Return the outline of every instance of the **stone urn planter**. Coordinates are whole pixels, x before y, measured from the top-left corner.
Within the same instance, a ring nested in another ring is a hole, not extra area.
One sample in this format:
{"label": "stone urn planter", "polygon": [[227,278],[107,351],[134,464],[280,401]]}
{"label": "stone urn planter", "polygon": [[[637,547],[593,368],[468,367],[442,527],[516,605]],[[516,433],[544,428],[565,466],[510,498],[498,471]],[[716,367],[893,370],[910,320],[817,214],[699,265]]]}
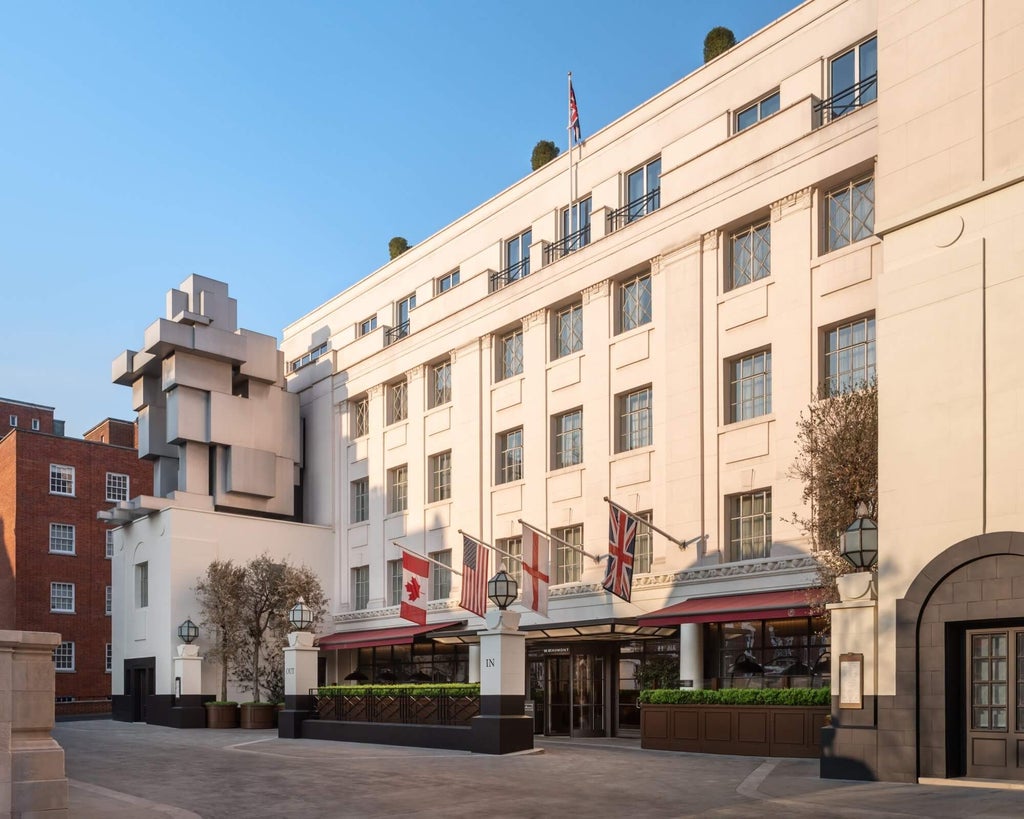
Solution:
{"label": "stone urn planter", "polygon": [[206,727],[219,729],[239,727],[239,709],[236,702],[209,702],[205,703],[206,711]]}
{"label": "stone urn planter", "polygon": [[240,728],[245,729],[273,729],[275,725],[275,719],[277,715],[277,705],[273,703],[251,702],[253,703],[242,703],[240,707]]}

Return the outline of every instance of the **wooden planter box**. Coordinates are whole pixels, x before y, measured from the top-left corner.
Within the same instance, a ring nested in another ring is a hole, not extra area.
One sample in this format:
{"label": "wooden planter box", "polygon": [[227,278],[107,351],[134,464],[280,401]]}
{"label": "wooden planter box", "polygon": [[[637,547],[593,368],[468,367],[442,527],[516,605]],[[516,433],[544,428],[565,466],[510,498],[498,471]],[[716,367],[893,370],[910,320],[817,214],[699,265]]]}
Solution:
{"label": "wooden planter box", "polygon": [[277,713],[277,706],[273,703],[242,703],[240,707],[240,727],[244,729],[274,729]]}
{"label": "wooden planter box", "polygon": [[818,758],[820,754],[820,730],[825,724],[830,712],[829,707],[785,706],[669,705],[643,703],[641,707],[641,746],[645,749],[740,755]]}
{"label": "wooden planter box", "polygon": [[237,705],[210,704],[206,703],[206,727],[219,729],[234,728],[239,728],[239,709]]}

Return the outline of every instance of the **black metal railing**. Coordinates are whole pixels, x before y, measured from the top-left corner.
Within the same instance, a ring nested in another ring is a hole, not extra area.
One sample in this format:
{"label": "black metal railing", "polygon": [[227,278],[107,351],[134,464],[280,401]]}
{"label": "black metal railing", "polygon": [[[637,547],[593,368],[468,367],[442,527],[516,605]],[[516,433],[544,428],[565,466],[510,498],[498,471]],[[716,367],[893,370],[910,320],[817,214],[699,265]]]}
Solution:
{"label": "black metal railing", "polygon": [[530,273],[530,258],[528,256],[523,259],[498,272],[492,274],[490,278],[490,286],[491,292],[500,289],[514,281],[527,277]]}
{"label": "black metal railing", "polygon": [[589,223],[558,241],[547,245],[545,249],[545,265],[555,261],[589,244],[590,240],[590,227]]}
{"label": "black metal railing", "polygon": [[310,693],[316,697],[316,708],[319,719],[324,720],[403,724],[444,725],[469,725],[472,718],[480,713],[480,695],[470,696],[434,695],[427,696],[370,694],[357,696],[340,694],[320,695],[314,688]]}
{"label": "black metal railing", "polygon": [[410,323],[408,320],[395,326],[385,328],[384,339],[384,345],[387,346],[409,335],[410,331]]}
{"label": "black metal railing", "polygon": [[611,211],[608,215],[608,231],[613,232],[627,224],[640,218],[660,208],[660,187],[653,189],[644,196],[630,202],[621,208]]}
{"label": "black metal railing", "polygon": [[813,108],[817,127],[821,126],[857,109],[863,105],[877,99],[877,74],[873,74],[850,87],[835,93],[830,97],[815,104]]}

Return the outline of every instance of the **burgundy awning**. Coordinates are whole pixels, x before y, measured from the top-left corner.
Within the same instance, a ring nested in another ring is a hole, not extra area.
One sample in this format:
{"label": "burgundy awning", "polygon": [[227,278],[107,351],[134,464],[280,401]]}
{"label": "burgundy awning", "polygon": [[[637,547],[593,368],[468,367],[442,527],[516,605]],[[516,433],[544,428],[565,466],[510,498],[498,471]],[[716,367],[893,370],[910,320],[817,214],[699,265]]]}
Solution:
{"label": "burgundy awning", "polygon": [[690,599],[639,617],[637,622],[646,626],[662,626],[686,623],[710,623],[740,620],[769,619],[806,616],[810,615],[809,593],[807,589],[788,590]]}
{"label": "burgundy awning", "polygon": [[353,649],[379,646],[411,644],[418,635],[464,625],[465,621],[450,621],[422,626],[414,625],[382,629],[339,632],[319,638],[318,647],[322,650]]}

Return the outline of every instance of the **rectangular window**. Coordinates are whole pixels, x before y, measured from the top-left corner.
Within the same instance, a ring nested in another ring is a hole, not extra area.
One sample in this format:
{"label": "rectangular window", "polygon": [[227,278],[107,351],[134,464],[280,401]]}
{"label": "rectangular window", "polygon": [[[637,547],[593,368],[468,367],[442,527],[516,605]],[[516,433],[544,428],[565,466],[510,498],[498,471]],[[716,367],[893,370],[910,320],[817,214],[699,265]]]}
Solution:
{"label": "rectangular window", "polygon": [[546,247],[546,260],[549,264],[589,244],[591,235],[591,219],[592,201],[590,196],[570,206],[561,210],[561,226],[560,239]]}
{"label": "rectangular window", "polygon": [[402,465],[388,471],[388,509],[390,514],[405,512],[408,507],[408,465]]}
{"label": "rectangular window", "polygon": [[430,472],[430,502],[435,502],[451,499],[451,450],[430,456],[429,468]]}
{"label": "rectangular window", "polygon": [[780,107],[780,95],[778,91],[771,94],[739,111],[735,117],[735,131],[739,132],[749,127],[763,119],[779,111]]}
{"label": "rectangular window", "polygon": [[129,476],[125,474],[106,472],[106,501],[110,502],[125,501],[129,500]]}
{"label": "rectangular window", "polygon": [[31,424],[31,429],[34,431],[40,431],[40,423],[39,419],[32,419]]}
{"label": "rectangular window", "polygon": [[359,322],[358,327],[358,336],[361,337],[367,335],[376,329],[378,320],[376,314]]}
{"label": "rectangular window", "polygon": [[107,584],[105,592],[105,614],[109,616],[112,612],[112,586],[108,585]]}
{"label": "rectangular window", "polygon": [[873,37],[830,60],[829,68],[830,92],[831,96],[826,102],[824,113],[828,119],[834,119],[877,99],[877,39]]}
{"label": "rectangular window", "polygon": [[[500,565],[504,565],[507,573],[522,587],[522,565],[520,561],[498,554],[495,559]],[[513,558],[522,558],[522,537],[512,537],[499,540],[497,546]]]}
{"label": "rectangular window", "polygon": [[74,642],[68,641],[62,641],[53,651],[53,659],[55,666],[55,671],[60,672],[75,672],[75,646]]}
{"label": "rectangular window", "polygon": [[875,380],[875,321],[873,317],[866,317],[842,325],[827,331],[825,339],[825,391],[827,395],[836,395],[849,390],[856,389]]}
{"label": "rectangular window", "polygon": [[565,543],[555,541],[555,571],[554,584],[561,584],[578,582],[582,574],[582,554],[566,545],[570,544],[581,549],[583,545],[583,525],[577,525],[554,530],[554,536]]}
{"label": "rectangular window", "polygon": [[619,333],[631,330],[648,323],[652,321],[652,303],[651,278],[649,273],[645,273],[622,283],[619,288]]}
{"label": "rectangular window", "polygon": [[765,415],[771,413],[771,350],[765,350],[729,362],[729,422],[737,422]]}
{"label": "rectangular window", "polygon": [[554,468],[558,469],[583,463],[582,452],[582,408],[578,408],[554,417],[554,439],[553,443],[554,459]]}
{"label": "rectangular window", "polygon": [[770,276],[770,224],[767,220],[747,227],[731,236],[731,266],[726,289],[731,290]]}
{"label": "rectangular window", "polygon": [[51,612],[62,613],[75,613],[75,584],[62,582],[51,582],[50,601],[50,608]]}
{"label": "rectangular window", "polygon": [[650,522],[652,518],[652,511],[635,513],[634,517],[638,519],[634,555],[634,574],[647,574],[651,572],[653,556],[653,543],[652,530],[645,524]]}
{"label": "rectangular window", "polygon": [[[451,571],[431,562],[430,567],[431,600],[438,600],[447,599],[451,592]],[[447,567],[451,567],[451,549],[431,553],[427,556]]]}
{"label": "rectangular window", "polygon": [[633,221],[657,210],[660,206],[660,183],[661,161],[660,157],[627,175],[627,222]]}
{"label": "rectangular window", "polygon": [[827,223],[826,230],[827,252],[839,249],[872,236],[874,228],[874,179],[869,176],[843,185],[829,192],[826,196]]}
{"label": "rectangular window", "polygon": [[734,496],[727,499],[729,523],[729,561],[735,561],[769,557],[771,549],[771,490],[767,489],[751,493]]}
{"label": "rectangular window", "polygon": [[75,492],[75,467],[56,464],[50,464],[50,494],[74,496]]}
{"label": "rectangular window", "polygon": [[502,433],[497,436],[498,440],[498,484],[521,480],[523,476],[523,428],[519,428]]}
{"label": "rectangular window", "polygon": [[369,565],[352,568],[352,588],[353,606],[355,610],[364,610],[368,607],[369,599]]}
{"label": "rectangular window", "polygon": [[408,412],[408,403],[407,399],[408,389],[408,380],[404,380],[387,385],[386,389],[387,397],[388,424],[392,424],[406,420]]}
{"label": "rectangular window", "polygon": [[583,312],[581,302],[565,307],[557,312],[555,326],[556,335],[555,346],[555,358],[562,357],[583,350]]}
{"label": "rectangular window", "polygon": [[451,361],[448,359],[431,365],[431,377],[429,403],[430,409],[451,402]]}
{"label": "rectangular window", "polygon": [[298,358],[291,363],[291,371],[295,371],[312,363],[327,353],[328,345],[326,341],[315,348],[310,350],[302,356]]}
{"label": "rectangular window", "polygon": [[13,414],[9,416],[9,425],[12,427],[17,427],[18,423],[18,416]]}
{"label": "rectangular window", "polygon": [[400,605],[402,598],[402,586],[403,576],[402,559],[392,560],[387,562],[388,580],[388,605],[392,606],[396,606]]}
{"label": "rectangular window", "polygon": [[135,600],[137,608],[147,608],[149,597],[148,574],[148,562],[144,562],[135,565]]}
{"label": "rectangular window", "polygon": [[105,650],[105,673],[112,673],[112,643],[106,643]]}
{"label": "rectangular window", "polygon": [[446,292],[456,286],[460,283],[460,270],[456,269],[438,278],[436,282],[435,293],[440,294]]}
{"label": "rectangular window", "polygon": [[510,239],[505,242],[505,268],[499,273],[497,285],[500,287],[526,277],[530,274],[530,247],[532,243],[532,230],[528,230]]}
{"label": "rectangular window", "polygon": [[364,522],[368,520],[369,483],[367,478],[364,478],[351,481],[351,512],[350,519],[353,524]]}
{"label": "rectangular window", "polygon": [[50,523],[49,546],[50,553],[68,554],[72,555],[76,553],[75,534],[75,526],[67,524]]}
{"label": "rectangular window", "polygon": [[351,410],[352,415],[353,437],[357,438],[366,436],[370,432],[369,409],[369,401],[368,397],[364,396],[354,400]]}
{"label": "rectangular window", "polygon": [[499,372],[498,381],[523,373],[523,331],[519,329],[508,333],[501,338],[500,349]]}
{"label": "rectangular window", "polygon": [[416,295],[414,292],[398,302],[396,308],[395,326],[393,329],[398,339],[404,337],[409,334],[411,312],[416,306]]}
{"label": "rectangular window", "polygon": [[653,441],[653,401],[652,388],[648,386],[619,396],[619,451],[624,452],[652,445]]}
{"label": "rectangular window", "polygon": [[105,533],[105,557],[108,559],[112,559],[114,552],[114,531],[108,529]]}

